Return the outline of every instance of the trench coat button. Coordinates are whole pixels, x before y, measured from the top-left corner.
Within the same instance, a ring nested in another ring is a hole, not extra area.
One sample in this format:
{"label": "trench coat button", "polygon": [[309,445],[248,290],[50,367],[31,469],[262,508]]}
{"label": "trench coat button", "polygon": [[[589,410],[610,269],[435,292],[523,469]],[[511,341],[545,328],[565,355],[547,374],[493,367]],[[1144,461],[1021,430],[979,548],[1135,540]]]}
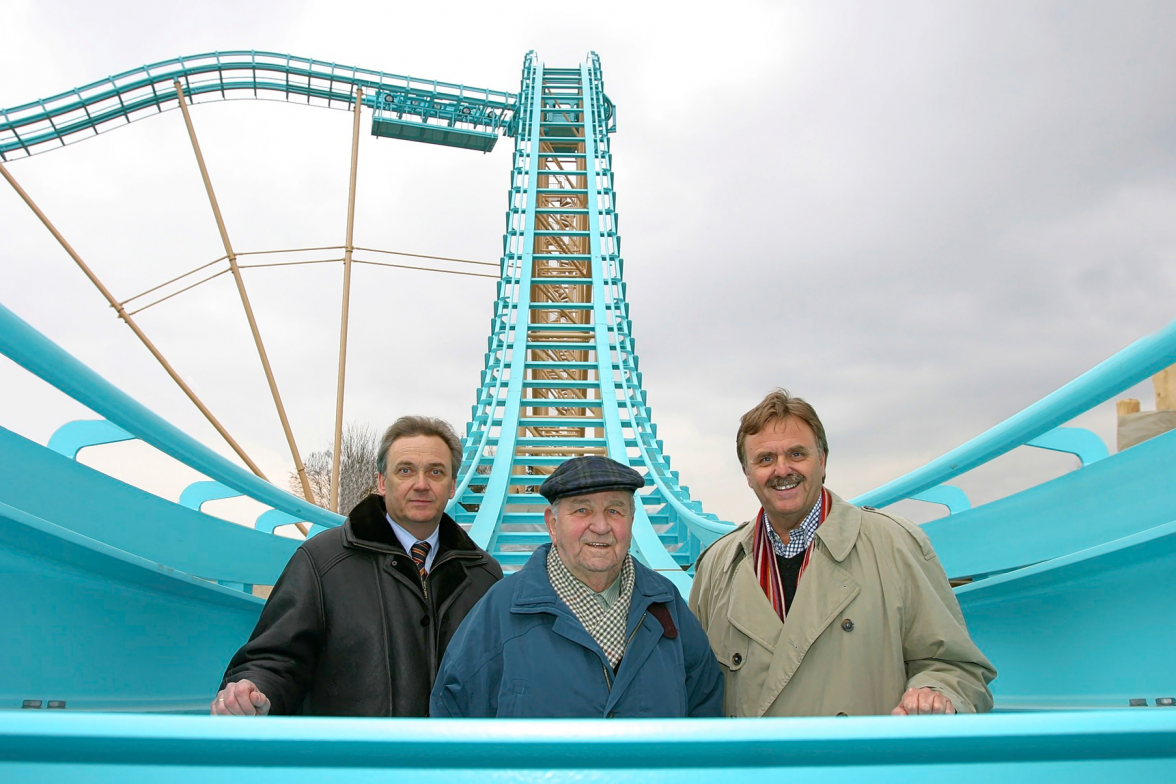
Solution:
{"label": "trench coat button", "polygon": [[615,717],[615,713],[614,711],[610,711],[607,715],[607,717],[605,717],[610,719]]}
{"label": "trench coat button", "polygon": [[852,619],[847,618],[842,621],[841,628],[846,632],[852,632],[855,628]]}
{"label": "trench coat button", "polygon": [[737,652],[732,655],[732,663],[737,666],[742,663],[742,657],[740,653]]}
{"label": "trench coat button", "polygon": [[420,623],[422,627],[427,627],[430,623],[430,617],[427,615],[421,617]]}

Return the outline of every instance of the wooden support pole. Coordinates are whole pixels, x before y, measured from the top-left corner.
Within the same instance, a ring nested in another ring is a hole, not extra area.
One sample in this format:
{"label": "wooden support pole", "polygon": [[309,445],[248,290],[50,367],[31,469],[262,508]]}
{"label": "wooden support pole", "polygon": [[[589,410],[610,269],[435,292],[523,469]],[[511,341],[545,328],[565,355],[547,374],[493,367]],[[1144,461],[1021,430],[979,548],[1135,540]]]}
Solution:
{"label": "wooden support pole", "polygon": [[1155,392],[1155,406],[1157,411],[1164,410],[1176,410],[1176,365],[1173,365],[1154,375],[1152,379]]}
{"label": "wooden support pole", "polygon": [[[260,334],[234,253],[227,232],[194,129],[181,83],[175,79],[174,85],[190,139],[225,250],[227,259],[237,287],[277,411],[293,458],[306,500],[311,503],[315,503],[304,465],[299,454]],[[300,530],[306,533],[304,527],[299,525]]]}
{"label": "wooden support pole", "polygon": [[344,261],[337,385],[336,410],[330,486],[330,510],[345,513],[350,510],[337,509],[339,499],[345,378],[349,315],[349,300],[352,268],[353,238],[361,113],[363,90],[357,87],[354,113],[350,176]]}
{"label": "wooden support pole", "polygon": [[254,474],[265,480],[263,472],[241,447],[172,367],[162,354],[84,261],[4,166],[0,162],[0,172],[81,270],[107,300],[110,305],[160,364],[166,372]]}

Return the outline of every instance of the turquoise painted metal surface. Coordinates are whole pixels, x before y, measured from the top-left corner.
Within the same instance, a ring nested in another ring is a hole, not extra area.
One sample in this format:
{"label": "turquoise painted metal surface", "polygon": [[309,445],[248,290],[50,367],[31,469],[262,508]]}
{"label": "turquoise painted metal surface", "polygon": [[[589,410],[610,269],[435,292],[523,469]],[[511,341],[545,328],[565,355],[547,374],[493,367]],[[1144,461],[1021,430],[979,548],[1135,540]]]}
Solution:
{"label": "turquoise painted metal surface", "polygon": [[166,567],[211,580],[222,580],[246,584],[273,584],[299,542],[270,535],[180,506],[110,477],[0,427],[0,457],[6,469],[0,472],[0,501],[73,532]]}
{"label": "turquoise painted metal surface", "polygon": [[[1071,454],[1078,458],[1083,467],[1107,457],[1109,453],[1106,446],[1096,434],[1083,428],[1057,427],[1025,442],[1024,446],[1032,447]],[[970,500],[961,488],[947,484],[941,484],[908,496],[913,500],[941,504],[947,507],[949,514],[956,514],[972,508]]]}
{"label": "turquoise painted metal surface", "polygon": [[48,448],[74,460],[80,450],[86,447],[134,440],[134,435],[105,420],[82,420],[67,423],[58,428],[49,439]]}
{"label": "turquoise painted metal surface", "polygon": [[957,593],[975,641],[1001,670],[992,687],[999,709],[1035,709],[1128,707],[1132,700],[1144,700],[1147,705],[1176,698],[1176,625],[1172,621],[1173,579],[1176,575],[1176,522],[1171,522],[1098,546],[959,588]]}
{"label": "turquoise painted metal surface", "polygon": [[1104,458],[1109,454],[1107,447],[1096,434],[1083,428],[1058,427],[1026,442],[1027,446],[1072,454],[1079,458],[1081,464],[1085,466]]}
{"label": "turquoise painted metal surface", "polygon": [[40,100],[0,110],[0,160],[10,160],[50,150],[179,106],[173,83],[179,80],[190,102],[258,97],[260,93],[329,108],[349,109],[354,102],[357,88],[364,88],[364,104],[376,110],[372,133],[379,135],[379,124],[400,114],[399,124],[411,128],[419,137],[440,134],[445,140],[421,137],[416,140],[489,150],[500,133],[511,133],[515,96],[510,93],[397,75],[272,52],[234,50],[189,56],[146,65]]}
{"label": "turquoise painted metal surface", "polygon": [[179,500],[179,504],[188,508],[200,511],[206,502],[242,496],[240,492],[215,481],[208,480],[193,483],[186,487],[181,493]]}
{"label": "turquoise painted metal surface", "polygon": [[1176,462],[1176,432],[1169,432],[1085,467],[1003,499],[923,525],[950,577],[981,577],[1047,561],[1144,531],[1169,521],[1176,510],[1176,482],[1172,479]]}
{"label": "turquoise painted metal surface", "polygon": [[947,507],[949,514],[956,514],[971,508],[971,503],[966,494],[959,488],[952,485],[942,484],[911,496],[915,500],[940,504]]}
{"label": "turquoise painted metal surface", "polygon": [[500,782],[714,782],[776,780],[792,782],[866,781],[1031,782],[1169,781],[1176,775],[1176,709],[1142,709],[1127,711],[1052,714],[1047,722],[1037,715],[728,720],[405,720],[274,718],[263,720],[222,718],[77,715],[47,710],[0,714],[0,760],[14,780],[90,781],[94,780],[196,782],[242,777],[289,782],[357,781]]}
{"label": "turquoise painted metal surface", "polygon": [[[4,596],[0,637],[0,661],[6,675],[0,679],[0,721],[22,721],[28,713],[6,713],[29,702],[63,702],[65,710],[120,710],[190,712],[206,711],[227,660],[252,630],[263,603],[259,598],[188,575],[153,560],[144,559],[0,502],[0,595]],[[0,766],[0,780],[11,780],[12,771]]]}
{"label": "turquoise painted metal surface", "polygon": [[459,88],[456,94],[429,90],[427,83],[422,89],[388,87],[378,92],[373,103],[374,111],[371,129],[373,135],[489,152],[495,145],[500,131],[508,131],[511,112],[499,101],[492,100],[488,92]]}

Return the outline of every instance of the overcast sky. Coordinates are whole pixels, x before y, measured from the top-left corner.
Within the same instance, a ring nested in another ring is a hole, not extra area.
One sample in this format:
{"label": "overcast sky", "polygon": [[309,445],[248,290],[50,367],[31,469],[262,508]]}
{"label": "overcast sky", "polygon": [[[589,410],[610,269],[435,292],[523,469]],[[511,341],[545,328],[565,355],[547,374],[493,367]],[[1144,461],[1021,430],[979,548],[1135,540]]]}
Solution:
{"label": "overcast sky", "polygon": [[[919,466],[1024,408],[1176,315],[1176,4],[1164,2],[446,3],[83,2],[6,0],[0,50],[0,107],[12,107],[151,62],[216,50],[257,49],[493,89],[518,91],[524,53],[533,48],[549,67],[576,66],[591,49],[601,55],[607,92],[619,109],[612,142],[625,268],[640,367],[660,438],[692,494],[724,519],[745,520],[757,506],[733,455],[738,417],[778,384],[811,401],[826,423],[830,443],[829,486],[848,498]],[[175,111],[7,166],[118,298],[129,296],[224,255],[179,113]],[[405,412],[440,415],[462,430],[475,400],[495,292],[491,279],[367,267],[355,270],[346,417],[381,428]],[[199,104],[192,114],[236,251],[342,244],[352,123],[349,113],[273,102]],[[488,155],[370,137],[366,115],[361,143],[356,245],[496,262],[501,252],[512,142]],[[0,183],[0,302],[157,412],[222,453],[229,451],[7,185]],[[226,276],[138,316],[141,326],[266,472],[283,483],[293,467],[231,279]],[[321,266],[247,270],[246,281],[302,453],[327,445],[332,434],[341,267]],[[0,357],[0,424],[43,443],[60,423],[89,413]],[[1020,450],[959,482],[980,502],[1075,467],[1069,456]],[[114,471],[133,474],[174,498],[184,483],[140,446],[122,445],[85,459]],[[1113,401],[1079,420],[1114,444]],[[1134,390],[1148,409],[1154,401],[1148,384]]]}

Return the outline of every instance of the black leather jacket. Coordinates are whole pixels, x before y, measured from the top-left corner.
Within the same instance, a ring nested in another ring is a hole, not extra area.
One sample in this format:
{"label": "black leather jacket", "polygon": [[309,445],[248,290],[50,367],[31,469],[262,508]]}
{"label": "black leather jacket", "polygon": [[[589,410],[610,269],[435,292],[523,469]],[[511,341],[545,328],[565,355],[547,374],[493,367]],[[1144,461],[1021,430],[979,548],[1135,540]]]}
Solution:
{"label": "black leather jacket", "polygon": [[271,700],[271,714],[382,716],[427,716],[430,693],[442,656],[459,624],[492,584],[503,577],[501,567],[446,514],[441,520],[437,554],[424,591],[412,558],[405,553],[386,519],[383,496],[372,494],[354,508],[343,526],[318,534],[298,548],[275,585],[249,641],[231,659],[220,687],[247,678]]}

